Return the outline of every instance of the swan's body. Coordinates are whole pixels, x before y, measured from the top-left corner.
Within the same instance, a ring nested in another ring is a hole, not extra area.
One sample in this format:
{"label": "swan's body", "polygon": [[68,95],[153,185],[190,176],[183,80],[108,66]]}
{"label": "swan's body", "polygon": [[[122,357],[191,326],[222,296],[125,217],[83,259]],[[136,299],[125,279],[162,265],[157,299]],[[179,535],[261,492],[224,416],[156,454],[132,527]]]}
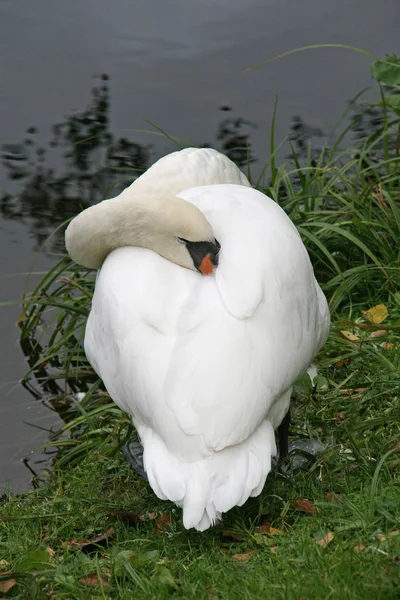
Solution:
{"label": "swan's body", "polygon": [[[214,275],[207,277],[169,261],[150,249],[139,247],[122,247],[110,252],[99,272],[85,339],[85,348],[88,358],[115,402],[131,415],[144,447],[144,464],[151,486],[158,497],[171,500],[182,506],[184,526],[205,530],[224,512],[261,492],[276,452],[274,432],[288,411],[292,385],[308,368],[315,354],[325,341],[329,326],[329,314],[325,298],[316,282],[308,255],[292,222],[275,202],[250,187],[246,179],[229,160],[212,150],[186,150],[165,158],[157,164],[122,193],[134,200],[135,194],[147,192],[151,186],[160,187],[197,207],[205,216],[221,246],[218,266]],[[182,189],[173,179],[171,192],[168,187],[168,160],[172,169],[178,165],[182,173]],[[197,160],[209,166],[213,181],[202,179]],[[211,185],[184,189],[194,181],[196,185],[205,180]],[[226,169],[219,174],[218,160]]]}

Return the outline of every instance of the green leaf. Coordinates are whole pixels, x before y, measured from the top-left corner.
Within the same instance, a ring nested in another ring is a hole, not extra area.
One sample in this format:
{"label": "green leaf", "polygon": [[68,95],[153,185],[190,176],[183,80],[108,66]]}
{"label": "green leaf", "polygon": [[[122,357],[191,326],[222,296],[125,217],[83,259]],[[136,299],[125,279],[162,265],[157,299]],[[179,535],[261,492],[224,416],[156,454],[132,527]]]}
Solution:
{"label": "green leaf", "polygon": [[161,583],[165,585],[167,585],[171,587],[177,587],[173,576],[169,569],[163,566],[158,566],[155,571],[155,575],[160,582]]}
{"label": "green leaf", "polygon": [[37,570],[44,570],[54,567],[51,563],[49,553],[45,550],[37,550],[28,552],[18,559],[16,564],[14,570],[20,572],[31,572]]}
{"label": "green leaf", "polygon": [[127,550],[121,550],[115,558],[114,567],[114,573],[115,577],[121,577],[125,574],[126,570],[126,563],[134,562],[136,555],[135,551]]}
{"label": "green leaf", "polygon": [[371,73],[374,78],[387,85],[400,85],[400,59],[395,56],[388,56],[388,61],[380,60],[373,62],[371,66]]}

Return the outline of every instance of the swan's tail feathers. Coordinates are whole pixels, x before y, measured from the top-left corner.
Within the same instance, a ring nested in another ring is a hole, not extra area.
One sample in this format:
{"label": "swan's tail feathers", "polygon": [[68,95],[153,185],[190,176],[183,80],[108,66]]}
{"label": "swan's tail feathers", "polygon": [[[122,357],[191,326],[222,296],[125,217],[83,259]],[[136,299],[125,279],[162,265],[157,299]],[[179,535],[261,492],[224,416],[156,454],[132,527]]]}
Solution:
{"label": "swan's tail feathers", "polygon": [[240,444],[228,447],[196,462],[184,462],[169,451],[159,436],[152,430],[142,427],[140,433],[144,449],[144,465],[151,487],[159,498],[168,499],[183,507],[183,525],[188,529],[193,527],[200,531],[204,531],[219,520],[222,514],[237,505],[242,506],[249,497],[259,495],[263,489],[267,475],[271,469],[271,458],[277,454],[273,426],[266,419],[251,436]]}

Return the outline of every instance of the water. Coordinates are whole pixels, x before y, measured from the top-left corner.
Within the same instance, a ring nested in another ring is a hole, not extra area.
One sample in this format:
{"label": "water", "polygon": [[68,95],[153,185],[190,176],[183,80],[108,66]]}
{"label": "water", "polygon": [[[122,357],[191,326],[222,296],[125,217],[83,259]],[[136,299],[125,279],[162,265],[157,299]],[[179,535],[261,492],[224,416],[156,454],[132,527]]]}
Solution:
{"label": "water", "polygon": [[[111,96],[106,110],[115,152],[123,155],[122,165],[139,166],[174,148],[165,138],[138,130],[152,130],[145,117],[170,133],[195,144],[216,144],[216,131],[224,118],[249,120],[257,126],[242,124],[238,132],[230,121],[231,136],[250,135],[253,157],[268,158],[270,121],[275,97],[279,97],[276,136],[279,141],[288,133],[292,116],[299,115],[313,128],[330,132],[352,96],[371,84],[368,58],[356,53],[330,49],[297,54],[246,74],[244,68],[297,46],[325,42],[349,44],[362,47],[380,56],[399,51],[398,25],[400,16],[398,0],[252,0],[135,0],[70,0],[61,4],[50,0],[3,0],[0,6],[0,143],[17,144],[27,137],[34,142],[22,147],[23,153],[48,144],[52,136],[51,127],[75,111],[82,115],[94,86],[106,85]],[[0,206],[0,302],[19,299],[25,286],[25,273],[31,268],[36,246],[56,222],[77,211],[80,200],[87,202],[107,190],[107,174],[102,176],[96,164],[109,146],[106,142],[83,148],[92,157],[89,168],[80,170],[77,151],[66,167],[61,132],[57,147],[47,149],[46,164],[56,169],[55,175],[41,170],[40,153],[34,165],[27,160],[18,161],[20,148],[11,147],[11,166],[31,174],[24,195]],[[59,426],[60,419],[18,383],[28,366],[18,343],[18,306],[0,308],[0,487],[8,481],[15,492],[28,488],[31,475],[19,459],[48,439],[47,428]],[[18,182],[10,182],[10,169],[3,168],[0,180],[0,196],[19,192]],[[34,269],[44,271],[53,261],[41,252]],[[122,136],[139,145],[133,161],[133,147],[117,143]],[[103,82],[93,76],[104,72],[111,80]],[[38,130],[26,136],[26,129],[34,125]],[[234,107],[232,111],[221,113],[220,106]],[[74,184],[67,194],[63,188],[70,181]],[[44,459],[39,453],[35,461]]]}

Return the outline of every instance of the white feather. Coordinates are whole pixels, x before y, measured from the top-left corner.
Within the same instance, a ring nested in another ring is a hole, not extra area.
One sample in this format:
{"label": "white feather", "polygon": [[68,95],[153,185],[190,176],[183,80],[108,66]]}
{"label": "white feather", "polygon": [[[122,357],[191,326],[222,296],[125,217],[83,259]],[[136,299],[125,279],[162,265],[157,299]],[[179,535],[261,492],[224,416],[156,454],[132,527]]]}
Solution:
{"label": "white feather", "polygon": [[[171,500],[183,507],[183,521],[186,528],[194,527],[201,531],[213,524],[221,514],[261,492],[276,452],[274,433],[288,410],[292,385],[308,368],[315,354],[325,341],[329,326],[329,314],[326,301],[315,279],[309,257],[292,222],[274,201],[243,183],[234,165],[230,183],[225,158],[211,150],[171,154],[176,188],[180,154],[182,158],[180,174],[184,182],[193,181],[193,174],[199,173],[195,155],[199,152],[204,171],[212,174],[214,184],[180,191],[179,196],[195,205],[204,213],[222,247],[216,276],[206,277],[171,263],[150,250],[132,247],[119,248],[109,255],[99,273],[86,332],[85,347],[88,358],[116,403],[131,415],[144,447],[144,464],[151,486],[158,497]],[[158,178],[164,173],[163,186],[167,186],[168,161],[168,156],[153,167]],[[135,182],[135,187],[153,184],[155,180],[147,174]],[[227,184],[218,182],[219,163],[224,165],[221,177]],[[190,159],[191,174],[185,176],[185,163]]]}

